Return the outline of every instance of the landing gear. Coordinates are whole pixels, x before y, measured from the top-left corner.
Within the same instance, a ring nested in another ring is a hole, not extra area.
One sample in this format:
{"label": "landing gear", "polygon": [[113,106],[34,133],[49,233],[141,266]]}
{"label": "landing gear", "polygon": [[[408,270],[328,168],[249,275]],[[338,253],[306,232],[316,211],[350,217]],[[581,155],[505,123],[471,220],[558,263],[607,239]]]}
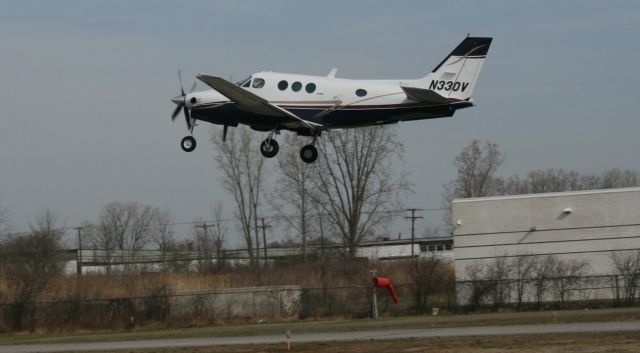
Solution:
{"label": "landing gear", "polygon": [[316,144],[319,133],[315,133],[313,136],[313,140],[311,144],[306,145],[301,148],[300,153],[300,157],[302,161],[309,164],[315,162],[318,156],[318,151],[314,144]]}
{"label": "landing gear", "polygon": [[316,147],[312,144],[310,144],[302,147],[300,151],[300,158],[306,163],[312,163],[317,159],[318,155],[318,151]]}
{"label": "landing gear", "polygon": [[260,151],[264,157],[268,158],[272,158],[276,156],[279,150],[279,145],[276,140],[271,138],[267,138],[261,143],[260,147]]}
{"label": "landing gear", "polygon": [[196,140],[191,136],[185,136],[181,141],[181,147],[185,152],[189,152],[193,151],[196,147]]}

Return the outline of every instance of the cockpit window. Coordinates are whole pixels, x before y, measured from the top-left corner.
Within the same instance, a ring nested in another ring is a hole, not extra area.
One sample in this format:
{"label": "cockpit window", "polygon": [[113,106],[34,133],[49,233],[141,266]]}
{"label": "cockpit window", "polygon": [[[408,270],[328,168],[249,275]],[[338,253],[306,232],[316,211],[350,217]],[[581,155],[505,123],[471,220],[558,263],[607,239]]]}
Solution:
{"label": "cockpit window", "polygon": [[265,82],[265,80],[261,78],[256,78],[253,80],[252,87],[255,88],[262,88],[264,86]]}
{"label": "cockpit window", "polygon": [[252,77],[250,76],[242,80],[237,82],[236,85],[239,86],[244,87],[248,87],[248,83],[250,82]]}

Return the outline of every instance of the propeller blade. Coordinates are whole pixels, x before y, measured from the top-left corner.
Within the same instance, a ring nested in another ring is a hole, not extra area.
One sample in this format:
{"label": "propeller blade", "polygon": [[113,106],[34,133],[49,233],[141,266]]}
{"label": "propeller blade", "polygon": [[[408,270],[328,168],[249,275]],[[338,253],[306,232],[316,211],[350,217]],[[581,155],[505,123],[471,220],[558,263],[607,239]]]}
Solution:
{"label": "propeller blade", "polygon": [[197,81],[194,81],[190,91],[189,93],[192,93],[195,89],[197,85]]}
{"label": "propeller blade", "polygon": [[181,71],[179,68],[178,72],[179,84],[180,82],[181,95],[183,96],[185,95],[183,86],[182,81]]}
{"label": "propeller blade", "polygon": [[183,106],[183,109],[186,121],[187,126],[190,131],[191,129],[191,121],[189,113],[189,110],[185,107],[187,106]]}
{"label": "propeller blade", "polygon": [[179,113],[182,107],[181,105],[178,105],[174,111],[171,117],[171,120],[174,121]]}
{"label": "propeller blade", "polygon": [[228,125],[226,124],[224,124],[223,133],[223,142],[226,142],[226,140],[228,129]]}

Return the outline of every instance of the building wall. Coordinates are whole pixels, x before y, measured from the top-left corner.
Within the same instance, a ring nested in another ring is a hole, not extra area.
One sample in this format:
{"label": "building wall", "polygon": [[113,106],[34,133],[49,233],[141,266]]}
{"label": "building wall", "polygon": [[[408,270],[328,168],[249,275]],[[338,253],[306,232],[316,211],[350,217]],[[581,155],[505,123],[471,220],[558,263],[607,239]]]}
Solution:
{"label": "building wall", "polygon": [[455,227],[454,234],[456,277],[459,282],[466,279],[467,266],[492,262],[497,258],[524,255],[553,255],[562,260],[572,259],[583,260],[588,263],[587,272],[591,275],[609,275],[615,272],[611,257],[613,253],[623,255],[635,250],[640,250],[640,188],[615,189],[481,198],[455,200],[452,205],[452,219]]}

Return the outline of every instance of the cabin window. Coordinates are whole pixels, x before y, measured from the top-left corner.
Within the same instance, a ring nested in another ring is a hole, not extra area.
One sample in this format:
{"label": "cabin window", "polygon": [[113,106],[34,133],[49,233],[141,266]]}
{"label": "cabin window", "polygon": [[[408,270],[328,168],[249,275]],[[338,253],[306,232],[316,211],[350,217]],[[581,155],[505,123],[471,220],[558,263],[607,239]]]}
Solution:
{"label": "cabin window", "polygon": [[363,97],[367,95],[367,91],[363,89],[357,89],[356,92],[355,92],[358,97]]}
{"label": "cabin window", "polygon": [[253,80],[252,87],[255,88],[262,88],[265,84],[265,80],[261,78],[256,78]]}
{"label": "cabin window", "polygon": [[301,90],[302,86],[303,85],[299,82],[297,81],[293,83],[291,87],[293,91],[297,92]]}
{"label": "cabin window", "polygon": [[288,82],[285,80],[281,80],[278,84],[278,88],[283,91],[287,89],[288,87]]}
{"label": "cabin window", "polygon": [[250,87],[251,81],[250,79],[246,81],[242,86],[243,87]]}
{"label": "cabin window", "polygon": [[316,89],[316,85],[313,83],[308,83],[305,87],[306,92],[309,93],[313,93]]}

